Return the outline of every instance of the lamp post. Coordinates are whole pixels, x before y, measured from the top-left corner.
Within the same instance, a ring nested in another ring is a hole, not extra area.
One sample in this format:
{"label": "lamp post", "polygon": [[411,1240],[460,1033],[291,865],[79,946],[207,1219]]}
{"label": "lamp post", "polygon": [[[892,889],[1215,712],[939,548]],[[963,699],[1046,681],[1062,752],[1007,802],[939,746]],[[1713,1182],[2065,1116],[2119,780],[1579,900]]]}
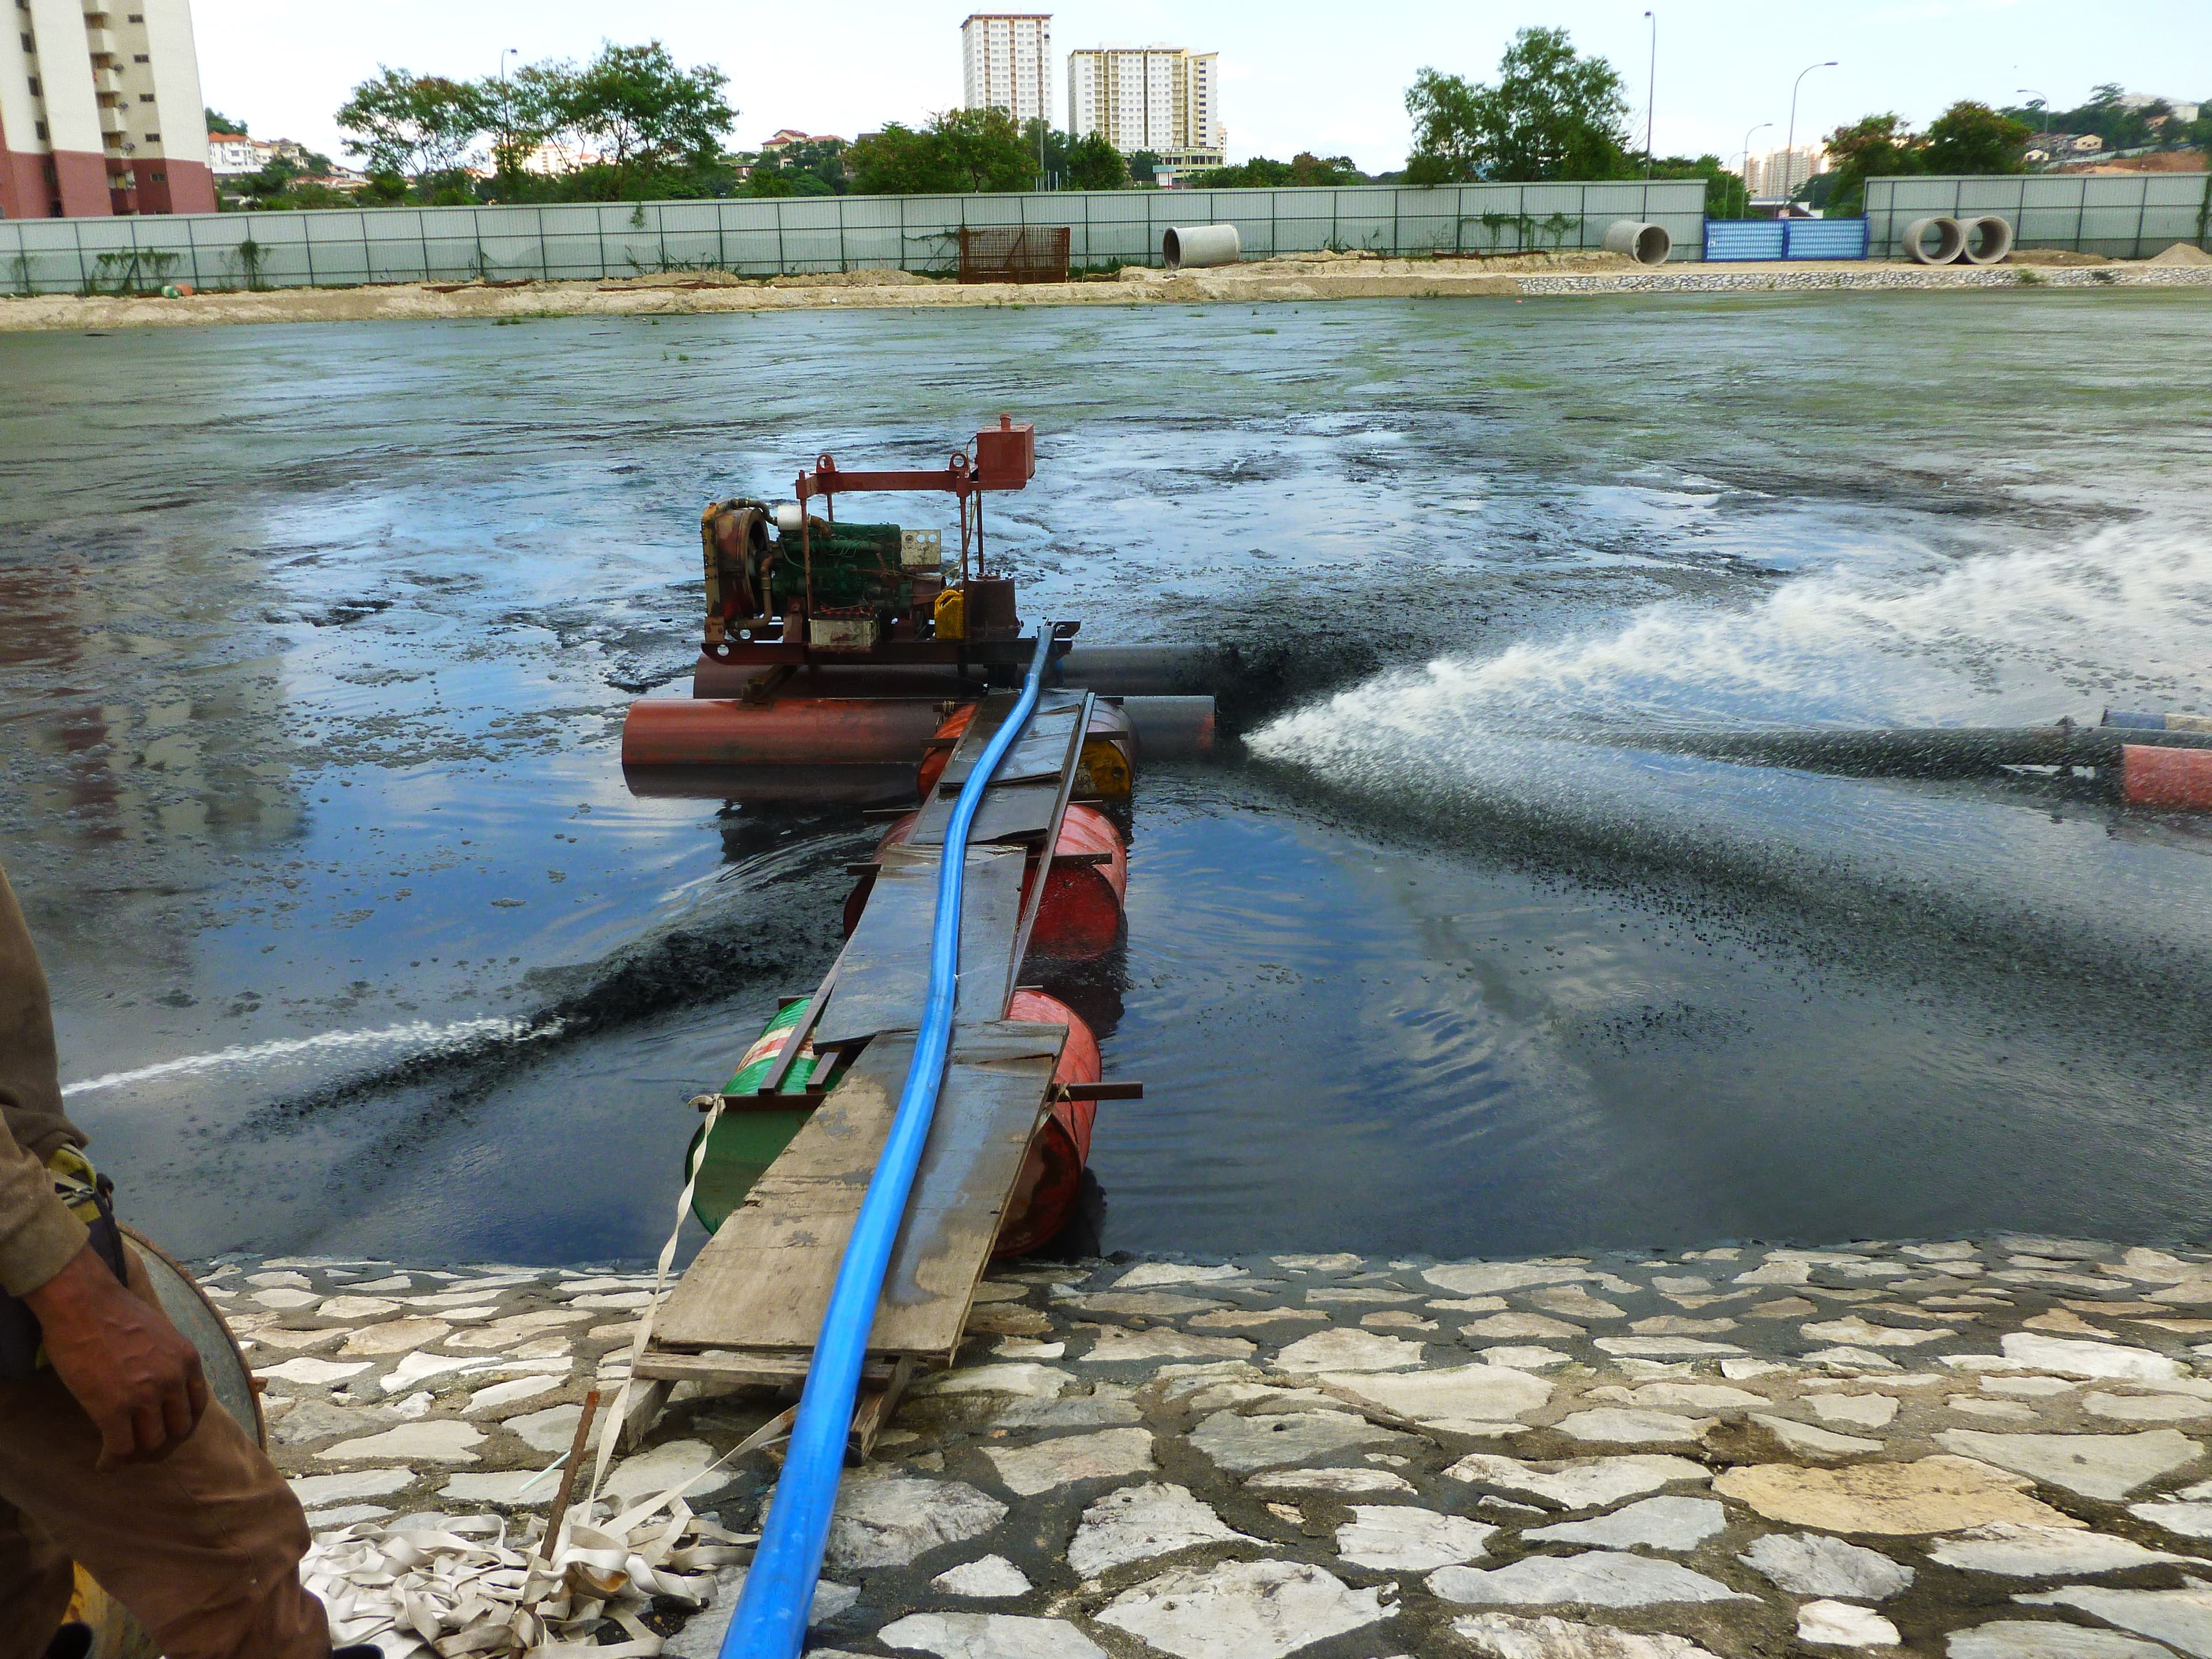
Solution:
{"label": "lamp post", "polygon": [[1746,191],[1746,209],[1748,213],[1750,197],[1748,179],[1749,141],[1757,131],[1771,128],[1771,122],[1758,124],[1747,130],[1742,151],[1743,163],[1743,176]]}
{"label": "lamp post", "polygon": [[1817,68],[1838,66],[1838,60],[1829,60],[1808,66],[1801,71],[1793,86],[1784,154],[1784,204],[1795,191],[1789,183],[1794,146],[1795,116],[1799,89],[1805,76]]}
{"label": "lamp post", "polygon": [[2039,130],[2032,137],[2046,137],[2050,135],[2048,96],[2036,89],[2021,87],[2015,88],[2016,94],[2027,94],[2031,100],[2030,107],[2036,111]]}
{"label": "lamp post", "polygon": [[498,77],[501,86],[501,139],[498,158],[498,170],[503,177],[513,170],[512,113],[507,69],[508,57],[519,54],[519,49],[511,48],[501,49],[499,58]]}
{"label": "lamp post", "polygon": [[1656,12],[1647,9],[1643,15],[1650,24],[1650,66],[1647,79],[1647,122],[1645,178],[1649,181],[1652,173],[1653,155],[1653,120],[1656,100]]}

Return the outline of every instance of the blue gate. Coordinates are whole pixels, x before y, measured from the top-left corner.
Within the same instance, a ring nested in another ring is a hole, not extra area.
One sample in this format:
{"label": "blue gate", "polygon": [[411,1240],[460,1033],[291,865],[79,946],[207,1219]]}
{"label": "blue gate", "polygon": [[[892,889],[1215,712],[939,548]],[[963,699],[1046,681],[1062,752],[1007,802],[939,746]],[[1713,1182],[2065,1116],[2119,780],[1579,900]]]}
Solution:
{"label": "blue gate", "polygon": [[1859,259],[1868,257],[1868,222],[1863,218],[1841,219],[1792,219],[1705,222],[1704,257],[1706,261],[1776,261],[1790,259]]}

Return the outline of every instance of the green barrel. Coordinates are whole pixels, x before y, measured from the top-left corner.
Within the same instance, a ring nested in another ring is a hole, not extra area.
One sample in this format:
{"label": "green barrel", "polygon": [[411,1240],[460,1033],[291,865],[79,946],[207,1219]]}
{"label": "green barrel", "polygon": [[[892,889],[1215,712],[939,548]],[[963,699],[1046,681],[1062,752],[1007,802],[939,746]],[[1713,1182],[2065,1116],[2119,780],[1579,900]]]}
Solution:
{"label": "green barrel", "polygon": [[[786,1147],[811,1115],[811,1109],[795,1107],[789,1109],[726,1110],[716,1123],[699,1170],[693,1199],[693,1212],[711,1234],[743,1200],[755,1182]],[[810,1004],[804,999],[787,1004],[768,1024],[722,1092],[736,1096],[753,1093],[770,1073],[787,1032],[806,1017]],[[796,1095],[806,1090],[821,1060],[808,1049],[794,1060],[778,1093]],[[693,1135],[683,1167],[690,1169],[703,1129]]]}

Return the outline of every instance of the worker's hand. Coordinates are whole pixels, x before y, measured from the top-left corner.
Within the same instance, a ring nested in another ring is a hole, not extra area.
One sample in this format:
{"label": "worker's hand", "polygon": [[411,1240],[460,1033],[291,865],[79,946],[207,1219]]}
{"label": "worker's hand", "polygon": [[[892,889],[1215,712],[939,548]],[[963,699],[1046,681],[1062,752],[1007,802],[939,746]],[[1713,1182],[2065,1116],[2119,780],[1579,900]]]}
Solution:
{"label": "worker's hand", "polygon": [[40,1322],[50,1364],[102,1434],[103,1444],[97,1467],[104,1472],[122,1461],[158,1461],[191,1434],[209,1401],[198,1353],[160,1310],[118,1280],[109,1266],[88,1244],[52,1280],[21,1297]]}

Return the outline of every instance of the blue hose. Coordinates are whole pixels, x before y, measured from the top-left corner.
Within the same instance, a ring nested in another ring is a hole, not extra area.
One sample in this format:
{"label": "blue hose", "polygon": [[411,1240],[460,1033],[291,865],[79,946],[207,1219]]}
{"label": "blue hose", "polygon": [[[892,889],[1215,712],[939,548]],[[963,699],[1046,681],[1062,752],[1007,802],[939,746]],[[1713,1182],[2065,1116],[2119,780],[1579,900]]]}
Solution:
{"label": "blue hose", "polygon": [[890,1259],[931,1127],[948,1054],[957,988],[964,854],[970,827],[991,777],[1034,710],[1053,641],[1051,625],[1041,623],[1036,651],[1018,701],[988,744],[963,787],[945,830],[932,936],[930,979],[913,1059],[886,1143],[863,1200],[830,1297],[773,1504],[722,1646],[720,1659],[799,1659],[838,1489],[861,1367]]}

